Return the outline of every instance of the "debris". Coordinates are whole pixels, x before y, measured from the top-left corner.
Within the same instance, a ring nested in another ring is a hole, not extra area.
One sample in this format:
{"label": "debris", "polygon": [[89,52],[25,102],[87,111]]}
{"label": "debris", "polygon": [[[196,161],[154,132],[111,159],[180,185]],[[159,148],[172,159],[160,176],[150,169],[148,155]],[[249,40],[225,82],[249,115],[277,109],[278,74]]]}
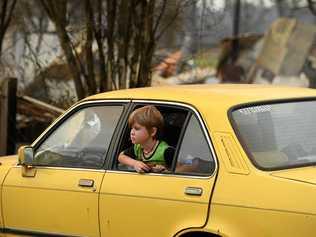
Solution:
{"label": "debris", "polygon": [[17,101],[17,111],[19,115],[17,118],[18,118],[18,128],[26,127],[28,123],[40,122],[49,123],[56,119],[58,116],[64,112],[65,111],[61,109],[43,102],[28,96],[18,96]]}

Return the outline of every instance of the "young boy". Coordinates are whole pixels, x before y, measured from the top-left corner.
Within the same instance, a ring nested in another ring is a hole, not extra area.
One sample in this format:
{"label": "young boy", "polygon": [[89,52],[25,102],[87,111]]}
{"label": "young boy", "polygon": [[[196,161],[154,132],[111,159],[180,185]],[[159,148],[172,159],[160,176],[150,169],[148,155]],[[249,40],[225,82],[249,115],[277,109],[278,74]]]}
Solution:
{"label": "young boy", "polygon": [[131,129],[130,136],[133,146],[132,146],[120,153],[118,159],[120,163],[130,166],[140,173],[153,171],[154,172],[160,172],[171,166],[174,152],[173,148],[168,146],[166,142],[158,139],[158,135],[161,131],[164,123],[162,115],[155,106],[149,105],[137,109],[131,113],[128,122],[129,126]]}

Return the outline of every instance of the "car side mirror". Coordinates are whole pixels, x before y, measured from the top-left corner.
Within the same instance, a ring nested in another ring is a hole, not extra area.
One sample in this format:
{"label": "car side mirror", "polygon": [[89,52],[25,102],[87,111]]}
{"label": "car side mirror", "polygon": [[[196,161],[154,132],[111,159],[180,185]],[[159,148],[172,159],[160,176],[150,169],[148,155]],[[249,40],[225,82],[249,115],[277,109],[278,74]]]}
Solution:
{"label": "car side mirror", "polygon": [[23,146],[19,148],[18,152],[18,156],[19,164],[22,165],[22,176],[25,177],[35,177],[36,173],[36,167],[35,169],[32,165],[34,156],[33,148],[30,146]]}
{"label": "car side mirror", "polygon": [[19,148],[18,153],[19,164],[24,166],[28,166],[32,165],[34,156],[33,148],[30,146],[23,146]]}

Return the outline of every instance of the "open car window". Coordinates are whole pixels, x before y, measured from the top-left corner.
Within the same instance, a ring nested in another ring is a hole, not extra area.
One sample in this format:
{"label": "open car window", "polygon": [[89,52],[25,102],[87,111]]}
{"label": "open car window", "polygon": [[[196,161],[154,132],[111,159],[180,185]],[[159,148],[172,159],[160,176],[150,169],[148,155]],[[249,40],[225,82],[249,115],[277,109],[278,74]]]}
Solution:
{"label": "open car window", "polygon": [[86,107],[74,113],[61,124],[38,148],[35,153],[35,157],[34,161],[36,165],[55,166],[71,167],[94,168],[99,168],[103,165],[106,154],[115,128],[118,123],[121,114],[123,110],[123,106],[111,106],[99,105],[101,106]]}
{"label": "open car window", "polygon": [[[163,130],[158,132],[158,139],[167,143],[170,148],[169,151],[172,150],[171,154],[175,152],[175,150],[178,145],[182,129],[185,123],[187,117],[188,111],[171,106],[154,105],[161,113],[163,117],[164,123]],[[119,147],[118,154],[126,149],[130,149],[133,145],[130,138],[130,134],[131,128],[128,127],[127,122],[124,131],[122,135],[121,143]],[[118,170],[131,171],[135,171],[133,168],[119,163],[117,163],[116,167]],[[136,105],[134,110],[143,106],[143,105]],[[172,160],[170,162],[166,162],[171,166],[172,164]],[[169,172],[172,167],[168,167]]]}
{"label": "open car window", "polygon": [[251,106],[245,108],[241,108],[233,111],[232,115],[234,126],[245,149],[256,166],[262,169],[271,170],[311,165],[316,163],[316,126],[315,122],[316,112],[316,101],[300,101],[298,102],[291,102],[271,104]]}
{"label": "open car window", "polygon": [[[187,109],[176,106],[162,105],[155,105],[156,107],[162,114],[164,119],[164,129],[162,133],[161,140],[165,141],[169,146],[173,148],[174,152],[170,167],[167,167],[167,170],[163,171],[162,173],[186,175],[208,176],[212,174],[215,168],[215,161],[201,125],[200,122],[192,112]],[[126,126],[118,154],[133,145],[130,140],[130,128]],[[132,168],[122,164],[118,163],[116,167],[118,170],[129,171],[136,171]],[[135,109],[141,107],[136,105]]]}

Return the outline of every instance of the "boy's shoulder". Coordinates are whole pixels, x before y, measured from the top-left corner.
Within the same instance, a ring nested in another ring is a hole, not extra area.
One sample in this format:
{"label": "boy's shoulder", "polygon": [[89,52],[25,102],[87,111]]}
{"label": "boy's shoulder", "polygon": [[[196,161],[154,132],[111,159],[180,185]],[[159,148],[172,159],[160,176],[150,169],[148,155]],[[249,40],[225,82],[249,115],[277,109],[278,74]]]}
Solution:
{"label": "boy's shoulder", "polygon": [[159,143],[159,145],[164,145],[165,147],[165,145],[169,146],[167,142],[163,140],[160,140]]}

